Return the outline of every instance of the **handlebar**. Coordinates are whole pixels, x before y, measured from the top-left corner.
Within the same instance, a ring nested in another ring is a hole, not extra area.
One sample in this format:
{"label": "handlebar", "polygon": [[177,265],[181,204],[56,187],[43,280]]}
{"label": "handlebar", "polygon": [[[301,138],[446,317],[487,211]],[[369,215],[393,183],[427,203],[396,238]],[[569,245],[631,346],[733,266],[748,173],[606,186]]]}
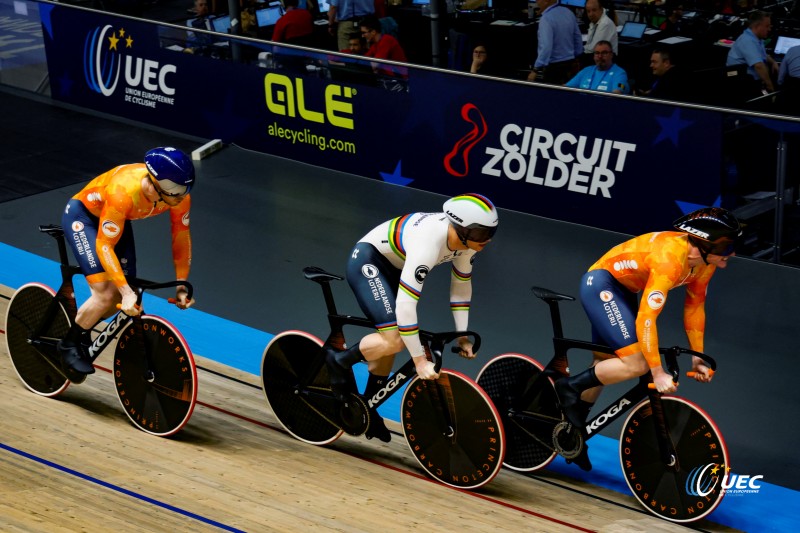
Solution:
{"label": "handlebar", "polygon": [[[677,385],[680,375],[680,369],[677,361],[677,357],[682,354],[689,354],[700,358],[709,366],[711,376],[715,373],[717,365],[714,358],[706,354],[678,346],[666,348],[659,348],[659,352],[664,355],[665,362],[667,367],[667,371],[673,376],[673,382]],[[693,377],[696,372],[688,371],[686,377]],[[654,384],[650,383],[647,388],[655,388]]]}
{"label": "handlebar", "polygon": [[[420,338],[426,342],[430,350],[433,360],[436,373],[440,371],[442,364],[442,359],[444,347],[451,342],[459,337],[466,336],[473,338],[473,352],[478,352],[481,345],[481,338],[476,332],[470,331],[454,331],[438,333],[432,333],[425,331],[420,331]],[[460,350],[457,347],[452,347],[452,351],[457,354]]]}
{"label": "handlebar", "polygon": [[[141,304],[142,297],[144,290],[153,290],[165,288],[182,286],[186,287],[187,293],[187,299],[191,301],[193,294],[193,285],[188,281],[177,280],[166,282],[153,282],[136,278],[127,278],[127,280],[131,286],[137,289],[138,296],[137,303]],[[171,304],[176,301],[172,298],[168,299]]]}

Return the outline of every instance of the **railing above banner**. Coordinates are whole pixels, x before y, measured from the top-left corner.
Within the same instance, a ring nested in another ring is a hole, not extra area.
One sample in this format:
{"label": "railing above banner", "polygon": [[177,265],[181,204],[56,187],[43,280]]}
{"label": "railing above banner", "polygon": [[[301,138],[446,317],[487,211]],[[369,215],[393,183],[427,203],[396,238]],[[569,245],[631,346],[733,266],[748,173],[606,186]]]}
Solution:
{"label": "railing above banner", "polygon": [[0,77],[3,84],[23,83],[29,90],[48,91],[58,101],[200,137],[215,138],[244,147],[394,184],[449,195],[469,190],[484,193],[504,208],[628,234],[671,228],[672,220],[699,206],[719,205],[735,210],[749,226],[743,255],[800,265],[800,235],[796,221],[798,181],[798,119],[600,93],[479,76],[430,67],[375,60],[336,52],[275,43],[238,35],[140,19],[59,3],[0,0],[0,7],[7,18],[0,33],[30,40],[23,51],[6,50]]}

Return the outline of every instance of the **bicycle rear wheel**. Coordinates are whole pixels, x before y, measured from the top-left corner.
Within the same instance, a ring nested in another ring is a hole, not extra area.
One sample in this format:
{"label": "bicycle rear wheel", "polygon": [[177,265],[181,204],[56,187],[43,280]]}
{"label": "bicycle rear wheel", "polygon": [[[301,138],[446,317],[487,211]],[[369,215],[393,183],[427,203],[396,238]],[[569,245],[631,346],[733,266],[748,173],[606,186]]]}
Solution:
{"label": "bicycle rear wheel", "polygon": [[[549,379],[531,405],[523,407],[518,404],[528,384],[541,375],[543,368],[537,361],[524,355],[511,353],[497,356],[488,362],[478,375],[477,382],[486,392],[500,413],[506,437],[507,448],[504,465],[514,470],[525,472],[541,469],[548,465],[557,455],[552,446],[553,432],[555,425],[562,417],[558,405],[556,393]],[[543,415],[541,421],[536,415]]]}
{"label": "bicycle rear wheel", "polygon": [[[55,295],[54,291],[48,287],[37,283],[31,283],[22,286],[14,293],[8,305],[5,326],[7,349],[16,373],[27,388],[33,392],[42,396],[53,397],[61,393],[68,387],[70,382],[49,362],[47,358],[28,342],[35,330],[39,328]],[[58,308],[50,325],[41,336],[51,338],[53,342],[64,337],[70,329],[69,317],[60,302]]]}
{"label": "bicycle rear wheel", "polygon": [[642,505],[652,513],[666,520],[679,523],[695,521],[706,516],[716,508],[724,495],[721,488],[723,476],[729,464],[727,450],[719,430],[709,416],[700,408],[687,400],[677,397],[661,397],[670,438],[677,452],[678,470],[668,467],[661,458],[656,434],[657,430],[650,402],[646,400],[635,406],[622,427],[620,442],[620,461],[629,488]]}
{"label": "bicycle rear wheel", "polygon": [[[280,423],[291,435],[300,440],[311,444],[322,445],[335,441],[344,432],[334,423],[338,418],[337,405],[330,390],[330,382],[327,371],[327,367],[323,364],[319,367],[320,350],[324,342],[309,334],[301,331],[286,331],[273,338],[266,348],[262,360],[262,389],[268,404]],[[315,366],[320,368],[307,384],[302,387],[302,382],[308,378],[308,374]]]}
{"label": "bicycle rear wheel", "polygon": [[476,489],[491,481],[502,467],[505,450],[505,440],[500,416],[487,395],[475,382],[462,374],[448,370],[442,370],[437,380],[423,380],[416,377],[406,387],[402,401],[402,421],[404,434],[409,447],[423,469],[435,479],[447,485],[462,489]]}
{"label": "bicycle rear wheel", "polygon": [[133,424],[140,429],[153,435],[165,437],[175,434],[186,425],[195,407],[197,396],[197,371],[191,352],[184,338],[172,325],[160,317],[150,315],[142,317],[143,340],[150,351],[151,369],[155,379],[148,381],[147,370],[149,365],[142,346],[137,338],[135,324],[129,321],[121,332],[115,351],[113,373],[117,394],[123,409]]}

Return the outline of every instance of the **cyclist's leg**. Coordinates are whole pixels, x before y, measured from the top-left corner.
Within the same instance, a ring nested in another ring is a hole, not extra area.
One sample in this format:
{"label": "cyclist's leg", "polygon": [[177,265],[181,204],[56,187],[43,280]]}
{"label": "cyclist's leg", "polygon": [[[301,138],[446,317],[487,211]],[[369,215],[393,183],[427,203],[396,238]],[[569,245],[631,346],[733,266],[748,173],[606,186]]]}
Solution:
{"label": "cyclist's leg", "polygon": [[[364,395],[368,400],[382,388],[392,368],[395,354],[403,349],[403,344],[397,329],[394,309],[397,287],[399,283],[399,272],[371,245],[364,243],[357,243],[350,257],[347,268],[347,280],[365,316],[375,323],[378,331],[367,335],[357,344],[339,354],[333,354],[329,351],[326,358],[329,367],[334,366],[332,374],[332,389],[336,366],[349,370],[357,362],[363,360],[368,362],[369,373]],[[375,409],[370,409],[370,424],[366,433],[367,438],[376,437],[385,442],[390,442],[391,436],[382,418]]]}

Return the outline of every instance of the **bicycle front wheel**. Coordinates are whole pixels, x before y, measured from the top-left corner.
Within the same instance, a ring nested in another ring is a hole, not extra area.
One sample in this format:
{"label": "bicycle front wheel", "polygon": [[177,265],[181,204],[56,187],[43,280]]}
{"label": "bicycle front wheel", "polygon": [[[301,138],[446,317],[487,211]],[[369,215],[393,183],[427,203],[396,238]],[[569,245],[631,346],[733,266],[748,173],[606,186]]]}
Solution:
{"label": "bicycle front wheel", "polygon": [[[33,392],[42,396],[53,397],[64,391],[69,385],[69,380],[56,370],[52,363],[29,342],[35,331],[40,327],[55,296],[54,290],[37,283],[31,283],[22,286],[14,293],[8,305],[5,326],[7,349],[16,373],[27,388]],[[66,336],[70,326],[69,317],[60,302],[51,323],[40,335],[49,338],[54,346],[56,341]]]}
{"label": "bicycle front wheel", "polygon": [[502,467],[505,450],[505,440],[500,416],[486,393],[473,381],[462,374],[448,370],[442,370],[437,380],[423,380],[416,377],[406,387],[402,401],[402,422],[404,434],[409,447],[421,466],[430,476],[444,484],[461,489],[476,489],[491,481]]}
{"label": "bicycle front wheel", "polygon": [[548,465],[556,456],[552,443],[554,427],[562,418],[558,405],[557,396],[550,380],[542,384],[541,391],[536,394],[531,405],[527,406],[518,405],[528,385],[541,376],[543,368],[537,361],[525,355],[511,353],[497,356],[488,362],[478,375],[477,382],[486,392],[500,413],[506,437],[507,448],[504,465],[516,471],[526,472],[535,471]]}
{"label": "bicycle front wheel", "polygon": [[[149,315],[141,317],[143,336],[141,341],[137,338],[135,325],[131,320],[122,330],[116,347],[112,371],[119,400],[127,416],[136,427],[153,435],[165,437],[175,434],[186,425],[195,407],[197,396],[197,372],[192,354],[184,338],[171,324],[159,317]],[[149,349],[150,360],[142,350]]]}
{"label": "bicycle front wheel", "polygon": [[671,440],[675,449],[679,467],[677,471],[664,463],[659,450],[656,422],[650,402],[646,400],[635,406],[623,426],[620,441],[620,459],[626,481],[633,494],[648,511],[666,520],[679,523],[695,521],[707,516],[717,507],[724,495],[722,488],[723,477],[729,464],[727,450],[719,430],[709,416],[695,404],[678,397],[662,397],[661,401]]}
{"label": "bicycle front wheel", "polygon": [[[273,338],[265,349],[262,360],[262,389],[268,404],[282,426],[297,439],[311,444],[322,445],[335,441],[343,432],[334,421],[338,420],[337,405],[330,389],[330,383],[326,365],[320,363],[322,341],[307,333],[300,331],[286,331]],[[317,368],[313,376],[308,375]]]}

